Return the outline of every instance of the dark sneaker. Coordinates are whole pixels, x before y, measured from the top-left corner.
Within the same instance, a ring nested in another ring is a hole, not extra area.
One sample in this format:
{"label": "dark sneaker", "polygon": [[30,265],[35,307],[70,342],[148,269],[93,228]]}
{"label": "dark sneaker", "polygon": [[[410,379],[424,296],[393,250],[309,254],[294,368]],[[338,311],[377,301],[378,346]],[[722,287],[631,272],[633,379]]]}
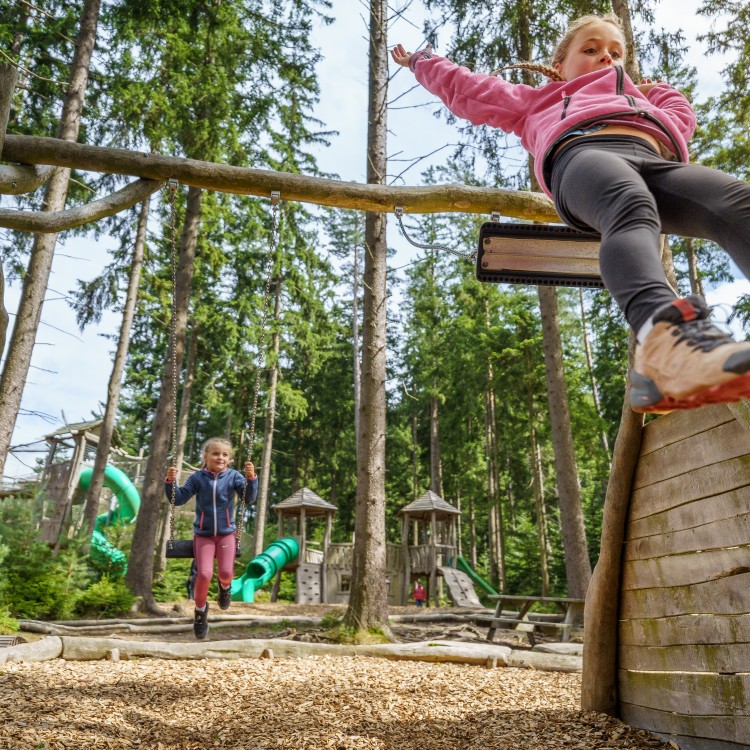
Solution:
{"label": "dark sneaker", "polygon": [[631,406],[637,412],[667,412],[678,409],[690,409],[713,403],[733,402],[750,396],[750,342],[735,342],[731,336],[713,325],[709,319],[710,310],[700,295],[689,295],[658,310],[653,319],[654,325],[642,344],[637,344],[631,383]]}
{"label": "dark sneaker", "polygon": [[228,588],[223,588],[219,582],[218,589],[218,594],[217,601],[219,606],[221,610],[226,610],[230,607],[231,601],[231,584]]}
{"label": "dark sneaker", "polygon": [[195,609],[195,613],[193,627],[194,633],[196,638],[201,639],[205,638],[209,629],[207,618],[208,610],[208,603],[207,603],[204,610]]}

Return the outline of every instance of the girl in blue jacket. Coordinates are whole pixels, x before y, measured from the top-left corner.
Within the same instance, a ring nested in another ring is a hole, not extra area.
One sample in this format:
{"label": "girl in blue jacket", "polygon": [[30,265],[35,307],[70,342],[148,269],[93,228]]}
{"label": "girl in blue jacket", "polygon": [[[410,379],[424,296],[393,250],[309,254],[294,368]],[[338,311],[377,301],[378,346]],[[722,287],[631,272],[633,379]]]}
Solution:
{"label": "girl in blue jacket", "polygon": [[234,522],[234,497],[245,492],[245,503],[255,502],[258,489],[258,479],[252,462],[248,461],[244,465],[245,476],[230,467],[233,453],[231,444],[223,438],[211,438],[203,445],[203,468],[191,475],[182,487],[173,487],[177,474],[177,467],[169,467],[165,487],[167,498],[171,503],[173,490],[175,506],[185,505],[194,495],[196,499],[196,512],[194,524],[194,557],[197,568],[194,593],[195,605],[194,634],[199,638],[204,638],[208,631],[207,614],[208,610],[207,595],[214,569],[214,558],[217,562],[219,583],[218,605],[224,611],[231,604],[231,583],[234,576],[234,565],[236,550],[236,526]]}

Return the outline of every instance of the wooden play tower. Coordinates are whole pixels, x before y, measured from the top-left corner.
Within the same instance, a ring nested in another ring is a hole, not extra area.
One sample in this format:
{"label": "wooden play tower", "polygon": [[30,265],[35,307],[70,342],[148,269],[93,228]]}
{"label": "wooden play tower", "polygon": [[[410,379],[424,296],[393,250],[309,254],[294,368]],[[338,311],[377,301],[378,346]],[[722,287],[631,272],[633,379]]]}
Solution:
{"label": "wooden play tower", "polygon": [[427,603],[432,602],[438,607],[441,598],[440,581],[438,574],[440,567],[455,567],[457,548],[458,525],[460,520],[460,511],[431,490],[427,490],[422,496],[399,511],[402,521],[402,563],[403,567],[402,590],[402,602],[408,602],[412,583],[418,578],[425,577],[426,581]]}
{"label": "wooden play tower", "polygon": [[[299,544],[299,556],[286,568],[295,572],[296,580],[296,604],[321,603],[328,603],[327,582],[325,572],[326,565],[329,555],[333,517],[337,509],[335,505],[328,503],[307,487],[303,487],[288,498],[272,506],[278,517],[278,535],[280,539],[290,535],[296,536]],[[310,541],[308,537],[308,522],[312,519],[325,519],[325,526],[322,547]],[[271,598],[276,601],[279,587],[281,570],[274,581]]]}

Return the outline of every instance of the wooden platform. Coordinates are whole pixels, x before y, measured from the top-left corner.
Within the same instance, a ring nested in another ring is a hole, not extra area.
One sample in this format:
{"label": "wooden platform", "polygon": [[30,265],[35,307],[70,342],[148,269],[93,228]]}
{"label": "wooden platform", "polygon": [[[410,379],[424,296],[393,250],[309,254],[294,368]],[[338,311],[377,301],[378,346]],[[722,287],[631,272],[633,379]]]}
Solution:
{"label": "wooden platform", "polygon": [[736,750],[750,747],[750,432],[735,420],[727,406],[719,405],[688,412],[673,412],[646,425],[634,482],[623,554],[619,628],[618,691],[621,717],[629,723],[671,737],[684,750]]}

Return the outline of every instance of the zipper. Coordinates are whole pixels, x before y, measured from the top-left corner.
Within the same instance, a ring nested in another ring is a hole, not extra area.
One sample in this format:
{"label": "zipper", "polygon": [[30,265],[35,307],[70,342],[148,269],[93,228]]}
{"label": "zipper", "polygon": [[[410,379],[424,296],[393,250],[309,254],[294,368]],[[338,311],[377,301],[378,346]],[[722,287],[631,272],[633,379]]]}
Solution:
{"label": "zipper", "polygon": [[218,475],[215,475],[213,483],[213,510],[214,532],[215,535],[218,535],[218,528],[217,505],[217,487]]}
{"label": "zipper", "polygon": [[[616,94],[625,98],[632,108],[621,112],[609,113],[604,119],[600,116],[580,121],[575,125],[574,129],[583,128],[601,121],[601,120],[622,117],[642,117],[656,125],[669,139],[674,148],[674,152],[681,162],[681,149],[677,140],[658,118],[651,114],[639,109],[633,96],[624,94],[624,71],[622,66],[615,66],[616,78]],[[544,155],[542,162],[544,165],[563,139],[564,140],[567,134],[563,133],[549,146]],[[565,119],[568,106],[572,97],[565,96],[561,120]]]}
{"label": "zipper", "polygon": [[567,109],[572,97],[570,96],[565,96],[563,102],[563,107],[561,116],[561,120],[566,119]]}

